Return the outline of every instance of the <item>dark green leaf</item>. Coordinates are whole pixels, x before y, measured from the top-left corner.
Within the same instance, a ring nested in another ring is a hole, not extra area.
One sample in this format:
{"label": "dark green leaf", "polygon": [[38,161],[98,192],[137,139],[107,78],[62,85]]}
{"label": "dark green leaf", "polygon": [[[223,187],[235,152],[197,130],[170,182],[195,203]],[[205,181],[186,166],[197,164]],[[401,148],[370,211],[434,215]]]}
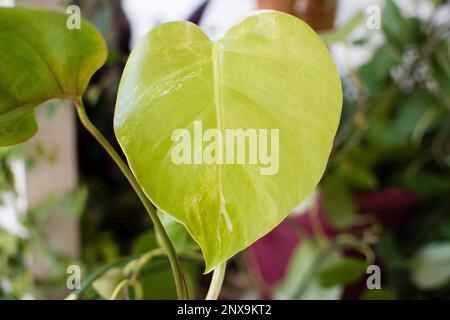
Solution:
{"label": "dark green leaf", "polygon": [[414,18],[407,18],[403,16],[398,6],[391,0],[387,0],[384,8],[382,14],[382,26],[383,30],[387,37],[390,42],[396,45],[401,48],[408,44],[412,44],[417,42],[421,39],[422,35],[420,28],[420,23],[418,19]]}
{"label": "dark green leaf", "polygon": [[361,78],[367,90],[371,96],[377,95],[384,87],[390,79],[390,70],[400,62],[400,58],[392,48],[388,45],[381,45],[375,52],[371,60],[366,64],[360,67],[359,72]]}
{"label": "dark green leaf", "polygon": [[435,173],[427,172],[419,172],[415,174],[404,173],[394,178],[393,182],[402,186],[416,193],[428,196],[442,196],[450,194],[450,178],[443,175],[439,175]]}
{"label": "dark green leaf", "polygon": [[395,300],[398,298],[396,293],[389,289],[384,288],[380,289],[376,289],[372,290],[366,289],[361,296],[361,300]]}
{"label": "dark green leaf", "polygon": [[356,209],[352,195],[346,184],[343,182],[341,177],[337,175],[331,175],[324,180],[323,187],[323,192],[326,214],[332,225],[340,229],[350,227],[356,215]]}
{"label": "dark green leaf", "polygon": [[354,282],[361,278],[366,271],[367,265],[366,261],[364,260],[353,258],[342,258],[331,265],[326,268],[322,269],[318,274],[320,282],[323,286],[329,287],[340,284],[343,285],[349,284]]}
{"label": "dark green leaf", "polygon": [[66,25],[67,15],[57,12],[34,9],[14,8],[0,8],[0,146],[6,146],[24,142],[35,134],[38,128],[35,117],[35,108],[42,103],[53,98],[78,98],[83,94],[93,73],[104,63],[106,56],[106,47],[101,35],[87,22],[82,20],[81,29],[69,30]]}

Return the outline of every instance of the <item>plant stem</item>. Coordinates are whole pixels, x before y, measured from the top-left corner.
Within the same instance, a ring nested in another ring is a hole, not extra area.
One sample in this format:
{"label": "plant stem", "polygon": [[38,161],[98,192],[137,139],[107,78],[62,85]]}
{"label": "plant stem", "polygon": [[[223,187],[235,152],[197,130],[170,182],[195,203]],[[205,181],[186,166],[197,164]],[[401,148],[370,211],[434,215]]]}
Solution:
{"label": "plant stem", "polygon": [[117,285],[112,294],[109,300],[116,300],[118,296],[124,287],[128,286],[132,285],[132,280],[128,279],[124,279]]}
{"label": "plant stem", "polygon": [[226,269],[226,262],[224,262],[215,269],[214,270],[209,289],[206,298],[206,300],[217,300],[221,290],[223,282]]}
{"label": "plant stem", "polygon": [[[82,284],[81,288],[73,292],[66,297],[65,300],[76,300],[82,297],[85,293],[92,285],[96,280],[103,276],[106,272],[115,267],[119,267],[124,265],[133,260],[136,260],[141,258],[149,252],[139,255],[133,255],[122,258],[111,263],[103,266],[91,274],[86,281]],[[203,257],[200,253],[198,256],[194,253],[187,253],[180,256],[181,261],[194,262],[204,262]],[[164,265],[158,264],[156,270],[157,271],[163,270],[171,265],[167,264],[166,268]],[[154,258],[163,258],[164,260],[167,258],[164,252],[164,256],[158,257]],[[139,278],[143,275],[140,273]],[[160,269],[161,266],[165,268]],[[140,272],[144,274],[144,271]]]}
{"label": "plant stem", "polygon": [[172,244],[158,216],[154,207],[143,191],[138,182],[127,165],[120,156],[102,134],[98,130],[88,117],[85,111],[84,105],[81,99],[74,100],[74,101],[79,119],[83,125],[99,143],[115,162],[127,179],[135,191],[144,206],[154,225],[156,232],[160,236],[162,245],[169,259],[171,265],[175,283],[178,296],[179,299],[188,299],[188,293],[180,261]]}

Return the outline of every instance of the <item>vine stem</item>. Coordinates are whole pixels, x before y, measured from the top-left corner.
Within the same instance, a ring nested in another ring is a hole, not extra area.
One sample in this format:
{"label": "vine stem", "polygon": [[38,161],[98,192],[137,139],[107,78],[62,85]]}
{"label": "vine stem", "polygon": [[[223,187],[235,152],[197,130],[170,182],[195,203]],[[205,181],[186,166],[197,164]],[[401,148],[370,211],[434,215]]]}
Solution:
{"label": "vine stem", "polygon": [[226,262],[224,262],[215,269],[214,270],[209,289],[206,297],[205,300],[217,300],[221,290],[223,282],[226,269]]}
{"label": "vine stem", "polygon": [[159,218],[153,205],[143,191],[130,169],[120,156],[111,145],[90,120],[86,113],[84,105],[81,99],[73,100],[78,116],[82,124],[106,151],[114,161],[130,183],[145,208],[153,223],[157,233],[160,237],[162,246],[166,253],[170,262],[176,287],[178,298],[186,300],[188,299],[188,292],[181,264],[174,247],[169,238]]}

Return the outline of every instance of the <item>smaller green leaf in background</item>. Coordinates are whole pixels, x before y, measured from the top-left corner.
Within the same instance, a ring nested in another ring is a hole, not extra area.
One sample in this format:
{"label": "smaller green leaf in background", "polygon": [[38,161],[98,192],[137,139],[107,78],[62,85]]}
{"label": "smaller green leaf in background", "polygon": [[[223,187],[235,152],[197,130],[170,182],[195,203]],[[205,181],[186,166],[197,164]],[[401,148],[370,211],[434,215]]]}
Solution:
{"label": "smaller green leaf in background", "polygon": [[436,242],[427,244],[418,250],[418,251],[413,257],[411,261],[411,279],[415,286],[423,290],[432,290],[450,284],[450,242]]}
{"label": "smaller green leaf in background", "polygon": [[84,213],[86,206],[89,194],[89,188],[85,185],[80,185],[72,191],[63,197],[61,205],[61,209],[63,209],[63,212],[74,216],[78,218]]}
{"label": "smaller green leaf in background", "polygon": [[114,290],[122,279],[123,279],[123,275],[122,268],[118,267],[109,270],[99,278],[93,282],[92,286],[103,299],[109,299],[112,295]]}
{"label": "smaller green leaf in background", "polygon": [[[142,287],[144,300],[163,299],[177,299],[177,295],[171,269],[167,261],[158,261],[154,261],[149,263],[147,267],[142,270],[139,281]],[[182,261],[183,269],[189,292],[191,298],[195,298],[199,278],[201,265],[195,262],[187,261]],[[133,245],[132,254],[144,254],[159,247],[158,242],[154,230],[150,230],[140,235]],[[174,230],[172,225],[165,230],[177,241],[173,242],[179,254],[187,252],[189,247],[186,240],[180,241],[182,232],[179,233],[177,237],[174,237]],[[163,223],[169,223],[164,218]],[[183,249],[180,251],[177,249]]]}
{"label": "smaller green leaf in background", "polygon": [[[145,274],[140,281],[143,289],[143,300],[173,300],[177,299],[176,289],[173,280],[173,276],[169,266],[164,267],[166,268],[158,268],[158,270],[154,269],[151,273]],[[196,298],[197,290],[201,273],[199,264],[183,262],[183,270],[190,298]]]}
{"label": "smaller green leaf in background", "polygon": [[441,196],[446,195],[450,193],[450,178],[443,175],[439,175],[435,173],[429,172],[418,172],[414,174],[410,174],[406,172],[393,177],[393,181],[396,184],[401,186],[413,192],[423,195],[431,197],[432,196]]}
{"label": "smaller green leaf in background", "polygon": [[364,291],[360,298],[362,300],[396,300],[398,297],[396,293],[390,289],[384,288],[377,290],[379,289],[372,290],[368,289]]}
{"label": "smaller green leaf in background", "polygon": [[[9,256],[13,255],[17,253],[19,248],[19,238],[15,235],[0,228],[0,252],[2,253],[1,257],[5,256]],[[4,261],[0,259],[0,267]]]}
{"label": "smaller green leaf in background", "polygon": [[342,285],[349,284],[354,282],[361,278],[365,273],[367,268],[367,264],[365,260],[353,258],[342,258],[323,269],[318,273],[319,280],[322,285],[328,287],[334,286],[339,284]]}
{"label": "smaller green leaf in background", "polygon": [[346,185],[350,188],[373,190],[378,186],[378,182],[377,177],[369,167],[364,164],[351,162],[343,162],[337,170],[337,174],[341,176]]}
{"label": "smaller green leaf in background", "polygon": [[[390,73],[391,69],[400,63],[401,59],[400,55],[388,45],[385,44],[377,48],[370,61],[360,67],[359,74],[364,85],[370,96],[378,96],[382,90],[389,81],[390,81],[391,77]],[[384,95],[382,99],[386,99],[386,95]]]}
{"label": "smaller green leaf in background", "polygon": [[415,140],[419,143],[425,133],[430,129],[434,119],[438,113],[437,107],[438,102],[434,96],[423,90],[418,90],[403,99],[396,107],[396,112],[391,127],[389,128],[397,138],[397,142],[404,143]]}
{"label": "smaller green leaf in background", "polygon": [[382,12],[382,28],[387,37],[388,41],[400,47],[410,44],[415,43],[420,40],[421,34],[420,28],[420,24],[418,20],[414,18],[407,18],[403,16],[401,12],[399,7],[391,0],[387,0],[384,8]]}
{"label": "smaller green leaf in background", "polygon": [[450,75],[450,42],[448,38],[438,44],[436,49],[431,58],[431,62],[432,72],[434,78],[437,82],[444,97],[444,103],[446,104],[450,103]]}
{"label": "smaller green leaf in background", "polygon": [[345,42],[348,38],[351,33],[360,25],[364,22],[364,14],[361,12],[357,12],[352,18],[341,27],[332,31],[327,32],[320,34],[323,41],[328,45],[338,42]]}
{"label": "smaller green leaf in background", "polygon": [[338,285],[327,287],[323,286],[317,276],[317,271],[328,266],[340,258],[334,251],[329,248],[324,247],[321,243],[315,240],[304,240],[297,248],[290,260],[288,268],[285,277],[275,290],[274,297],[278,299],[326,300],[335,300],[340,298],[342,291],[342,286]]}
{"label": "smaller green leaf in background", "polygon": [[377,162],[379,156],[376,150],[360,144],[349,145],[344,149],[340,150],[331,160],[334,167],[336,167],[336,174],[339,175],[349,188],[362,189],[373,189],[377,187],[378,183],[377,177],[372,169]]}
{"label": "smaller green leaf in background", "polygon": [[356,216],[356,207],[351,193],[346,184],[343,182],[341,177],[337,175],[331,175],[325,179],[322,187],[326,214],[331,224],[340,229],[344,229],[351,226]]}
{"label": "smaller green leaf in background", "polygon": [[155,231],[152,229],[148,231],[143,233],[135,240],[133,244],[132,251],[135,254],[143,254],[150,250],[157,248],[158,246],[156,239]]}

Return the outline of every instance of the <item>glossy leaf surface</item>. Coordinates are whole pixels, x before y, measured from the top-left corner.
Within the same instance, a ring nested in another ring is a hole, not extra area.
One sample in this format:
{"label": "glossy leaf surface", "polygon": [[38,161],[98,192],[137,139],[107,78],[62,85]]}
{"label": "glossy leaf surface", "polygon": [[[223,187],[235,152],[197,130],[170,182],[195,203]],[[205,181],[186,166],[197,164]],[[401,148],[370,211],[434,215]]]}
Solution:
{"label": "glossy leaf surface", "polygon": [[[169,214],[185,225],[192,237],[202,248],[208,271],[248,246],[279,224],[295,206],[311,193],[323,174],[340,117],[342,94],[338,73],[326,47],[315,32],[298,19],[286,14],[275,12],[263,12],[251,16],[234,26],[218,42],[213,42],[196,26],[187,22],[174,22],[161,25],[142,38],[130,56],[121,81],[114,119],[115,133],[128,159],[131,168],[146,193],[160,210]],[[201,122],[203,131],[216,128],[222,133],[227,129],[279,130],[279,166],[274,175],[261,175],[261,161],[255,164],[220,163],[175,164],[172,157],[174,145],[172,134],[178,129],[186,129],[193,134],[196,121]]]}

